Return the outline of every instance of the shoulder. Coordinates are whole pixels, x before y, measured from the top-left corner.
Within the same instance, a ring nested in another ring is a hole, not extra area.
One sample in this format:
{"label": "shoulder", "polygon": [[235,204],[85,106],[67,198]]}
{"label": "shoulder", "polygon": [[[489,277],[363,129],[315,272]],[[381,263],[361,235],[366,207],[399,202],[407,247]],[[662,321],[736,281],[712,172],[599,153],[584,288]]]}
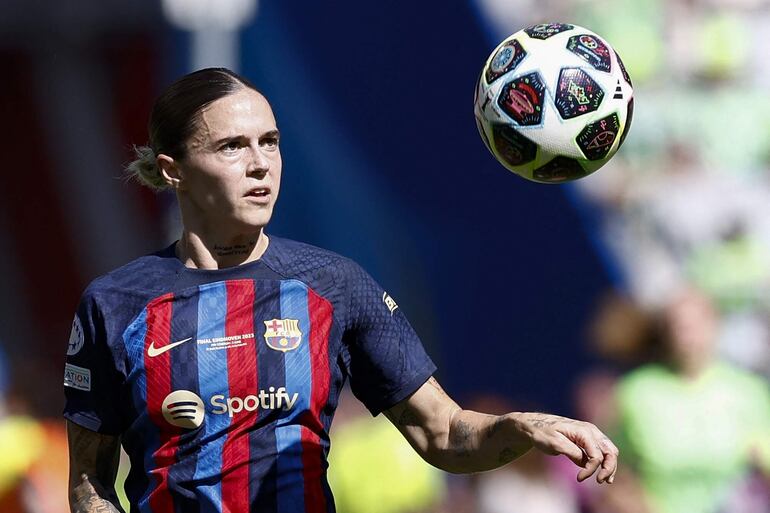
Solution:
{"label": "shoulder", "polygon": [[299,280],[321,297],[329,301],[340,316],[340,321],[343,326],[347,326],[351,319],[360,317],[360,312],[382,296],[382,289],[369,274],[358,264],[351,259],[331,251],[308,244],[270,236],[273,247],[265,262],[276,273],[286,279]]}
{"label": "shoulder", "polygon": [[732,364],[721,362],[711,368],[711,377],[719,385],[726,387],[733,388],[735,392],[745,396],[762,397],[766,397],[769,392],[766,381],[759,376],[749,371]]}
{"label": "shoulder", "polygon": [[655,383],[668,380],[672,376],[672,372],[663,365],[656,363],[641,365],[641,366],[627,373],[621,380],[620,384],[623,386],[641,386],[650,383]]}
{"label": "shoulder", "polygon": [[351,259],[329,250],[305,243],[270,235],[270,239],[272,248],[269,254],[264,258],[266,263],[272,270],[286,278],[295,278],[304,281],[309,278],[319,278],[325,275],[340,279],[345,279],[351,275],[364,273],[363,269]]}
{"label": "shoulder", "polygon": [[111,271],[92,280],[83,293],[81,303],[95,304],[101,307],[108,305],[112,302],[120,302],[131,297],[142,297],[153,294],[162,289],[175,272],[173,259],[168,247],[157,252],[139,257]]}

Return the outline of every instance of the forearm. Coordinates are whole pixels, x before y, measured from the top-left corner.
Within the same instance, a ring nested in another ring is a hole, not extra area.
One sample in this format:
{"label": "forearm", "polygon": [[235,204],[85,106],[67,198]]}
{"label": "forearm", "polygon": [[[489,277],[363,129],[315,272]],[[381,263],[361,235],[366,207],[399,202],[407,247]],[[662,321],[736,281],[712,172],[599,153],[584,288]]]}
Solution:
{"label": "forearm", "polygon": [[458,473],[478,472],[495,469],[512,461],[525,453],[532,447],[532,443],[527,435],[522,429],[516,412],[498,416],[479,413],[474,411],[458,409],[449,418],[449,428],[445,443],[441,447],[436,447],[428,457],[434,465],[449,472]]}
{"label": "forearm", "polygon": [[489,415],[461,409],[443,390],[436,380],[432,377],[409,397],[383,412],[428,463],[449,472],[466,473],[495,469],[515,459],[534,447],[545,454],[566,456],[580,468],[576,478],[581,481],[596,473],[597,483],[612,482],[617,466],[618,451],[610,439],[592,424],[550,414],[513,412],[501,416]]}
{"label": "forearm", "polygon": [[419,454],[430,464],[448,472],[466,473],[490,470],[506,464],[528,451],[533,446],[519,419],[520,414],[514,413],[499,416],[485,414],[463,409],[446,394],[435,378],[431,377],[411,399],[415,404],[429,403],[432,407],[424,408],[417,407],[409,401],[403,401],[384,413],[402,433]]}

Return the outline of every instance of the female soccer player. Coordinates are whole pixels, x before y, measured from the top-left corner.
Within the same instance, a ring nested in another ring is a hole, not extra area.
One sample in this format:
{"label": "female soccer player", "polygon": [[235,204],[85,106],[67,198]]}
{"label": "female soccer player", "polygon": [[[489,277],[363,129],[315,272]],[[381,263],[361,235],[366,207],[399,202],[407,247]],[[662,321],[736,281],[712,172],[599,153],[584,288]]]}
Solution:
{"label": "female soccer player", "polygon": [[282,169],[278,128],[269,103],[247,80],[225,69],[206,69],[187,75],[172,85],[156,101],[149,124],[150,144],[128,168],[145,184],[155,189],[173,188],[177,196],[184,228],[178,241],[162,251],[138,259],[92,282],[81,298],[68,347],[65,387],[70,453],[70,502],[72,511],[120,511],[114,488],[120,443],[131,458],[131,470],[125,488],[133,512],[320,512],[335,511],[325,475],[330,425],[343,383],[349,378],[353,392],[375,416],[383,411],[426,461],[449,472],[477,472],[502,466],[534,447],[549,454],[564,454],[581,468],[576,478],[583,480],[596,473],[597,482],[612,482],[617,464],[617,447],[593,425],[543,413],[518,413],[494,416],[461,409],[431,376],[436,369],[404,315],[389,295],[354,262],[327,251],[265,234],[279,190]]}

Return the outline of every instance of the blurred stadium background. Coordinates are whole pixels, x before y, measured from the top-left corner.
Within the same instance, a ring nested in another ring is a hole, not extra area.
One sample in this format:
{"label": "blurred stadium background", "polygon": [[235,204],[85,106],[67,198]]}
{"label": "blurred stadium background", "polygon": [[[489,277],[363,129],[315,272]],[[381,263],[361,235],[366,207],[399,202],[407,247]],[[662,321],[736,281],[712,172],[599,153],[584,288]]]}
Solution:
{"label": "blurred stadium background", "polygon": [[[623,374],[650,358],[656,316],[686,284],[704,290],[718,308],[717,358],[748,370],[767,382],[770,370],[770,2],[762,0],[470,0],[454,2],[290,2],[247,0],[88,1],[4,0],[0,4],[0,100],[3,170],[0,174],[0,331],[2,408],[0,434],[0,512],[65,512],[66,447],[61,424],[63,359],[73,313],[80,293],[93,277],[175,240],[179,224],[172,195],[155,195],[121,177],[133,145],[146,143],[146,122],[155,94],[181,74],[202,67],[221,64],[241,72],[261,88],[273,105],[282,134],[283,188],[269,233],[310,242],[356,259],[389,290],[410,318],[439,367],[438,378],[461,404],[486,410],[535,409],[589,418],[611,431],[619,429],[612,387]],[[620,52],[635,83],[636,108],[630,137],[613,161],[594,175],[570,187],[527,183],[502,169],[483,147],[472,118],[473,87],[484,60],[500,39],[521,28],[546,20],[581,24],[603,35]],[[332,476],[341,512],[665,512],[645,498],[644,479],[623,484],[620,500],[587,484],[575,487],[570,469],[533,455],[512,468],[469,478],[442,475],[414,462],[386,421],[366,419],[353,400],[344,400],[333,435]],[[770,504],[767,482],[748,465],[710,512],[767,512]]]}

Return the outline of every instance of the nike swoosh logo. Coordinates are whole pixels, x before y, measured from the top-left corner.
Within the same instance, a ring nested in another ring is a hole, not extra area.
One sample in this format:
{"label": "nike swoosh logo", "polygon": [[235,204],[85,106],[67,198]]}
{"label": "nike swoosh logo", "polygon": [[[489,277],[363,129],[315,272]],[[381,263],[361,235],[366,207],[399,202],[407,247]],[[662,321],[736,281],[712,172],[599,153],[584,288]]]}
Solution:
{"label": "nike swoosh logo", "polygon": [[175,347],[192,340],[192,337],[172,343],[171,343],[159,348],[155,347],[153,340],[147,350],[148,357],[155,357]]}

